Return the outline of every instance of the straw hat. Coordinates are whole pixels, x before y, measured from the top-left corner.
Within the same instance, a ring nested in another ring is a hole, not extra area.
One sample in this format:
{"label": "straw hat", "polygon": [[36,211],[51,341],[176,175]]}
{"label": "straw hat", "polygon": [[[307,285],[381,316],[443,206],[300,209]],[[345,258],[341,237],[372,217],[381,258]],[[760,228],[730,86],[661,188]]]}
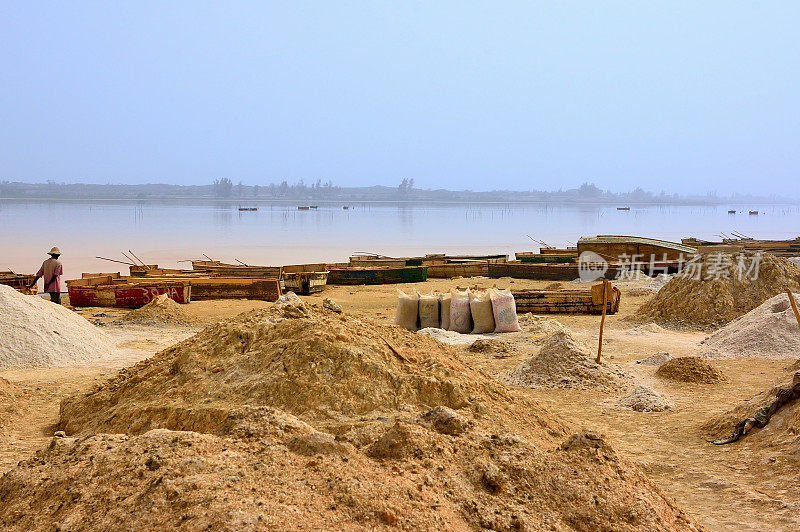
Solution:
{"label": "straw hat", "polygon": [[54,245],[48,253],[48,254],[53,255],[59,255],[61,254],[60,250],[56,247]]}

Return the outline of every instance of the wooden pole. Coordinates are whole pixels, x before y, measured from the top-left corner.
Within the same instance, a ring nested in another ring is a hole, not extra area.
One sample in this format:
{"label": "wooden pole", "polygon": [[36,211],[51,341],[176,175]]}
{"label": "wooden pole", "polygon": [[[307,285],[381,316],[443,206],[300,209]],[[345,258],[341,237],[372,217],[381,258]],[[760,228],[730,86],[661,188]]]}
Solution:
{"label": "wooden pole", "polygon": [[144,268],[148,270],[151,269],[147,264],[146,264],[137,256],[130,250],[129,249],[129,253],[141,263]]}
{"label": "wooden pole", "polygon": [[787,294],[789,298],[794,314],[798,323],[799,328],[800,326],[800,311],[799,311],[792,292],[790,289],[786,289]]}
{"label": "wooden pole", "polygon": [[607,307],[608,299],[608,290],[609,282],[607,279],[603,279],[603,298],[599,337],[598,349],[596,361],[599,364],[601,361],[601,357],[603,337],[604,324],[606,316]]}
{"label": "wooden pole", "polygon": [[113,262],[122,264],[131,265],[136,265],[133,263],[125,262],[98,256],[95,258],[99,259]]}

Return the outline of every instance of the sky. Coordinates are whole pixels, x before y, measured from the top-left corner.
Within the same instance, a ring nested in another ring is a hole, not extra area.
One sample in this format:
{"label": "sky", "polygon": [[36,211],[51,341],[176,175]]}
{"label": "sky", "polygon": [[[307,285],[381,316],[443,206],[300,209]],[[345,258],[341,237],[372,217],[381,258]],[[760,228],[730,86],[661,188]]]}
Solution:
{"label": "sky", "polygon": [[554,190],[592,182],[604,189],[627,191],[636,187],[672,193],[709,192],[796,195],[800,157],[800,41],[797,37],[800,1],[749,1],[369,2],[203,2],[45,2],[0,0],[0,180],[35,182],[150,183],[206,184],[221,176],[248,184],[323,179],[342,186],[393,185],[413,177],[418,188]]}

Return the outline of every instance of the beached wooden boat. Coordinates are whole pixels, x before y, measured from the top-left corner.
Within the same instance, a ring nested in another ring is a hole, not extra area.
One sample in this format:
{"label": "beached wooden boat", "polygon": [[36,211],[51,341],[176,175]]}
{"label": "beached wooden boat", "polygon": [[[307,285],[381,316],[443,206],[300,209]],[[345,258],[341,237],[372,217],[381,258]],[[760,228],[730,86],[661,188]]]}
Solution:
{"label": "beached wooden boat", "polygon": [[753,252],[759,252],[773,254],[779,256],[800,256],[800,237],[788,240],[760,240],[749,238],[727,238],[720,241],[710,241],[693,238],[684,238],[681,242],[696,248],[702,253],[713,253],[720,252],[724,253]]}
{"label": "beached wooden boat", "polygon": [[164,294],[178,303],[189,303],[192,295],[191,286],[186,282],[174,280],[158,280],[152,279],[123,277],[117,274],[83,274],[82,278],[67,281],[70,306],[79,307],[92,306],[111,307],[138,308],[148,303],[157,296]]}
{"label": "beached wooden boat", "polygon": [[12,271],[0,271],[0,284],[10,286],[22,293],[30,295],[34,295],[37,294],[38,289],[36,285],[29,287],[35,280],[36,276],[32,274],[18,274]]}
{"label": "beached wooden boat", "polygon": [[637,257],[637,261],[648,262],[653,258],[658,261],[675,261],[682,258],[685,260],[698,251],[694,248],[683,244],[661,240],[634,236],[612,235],[599,235],[595,237],[583,237],[578,240],[577,245],[578,255],[588,251],[595,253],[607,261],[612,262],[624,261],[626,257],[629,262],[633,257]]}
{"label": "beached wooden boat", "polygon": [[333,285],[352,285],[405,283],[424,282],[427,278],[427,266],[419,266],[389,267],[382,266],[370,267],[341,267],[337,265],[329,265],[327,283]]}
{"label": "beached wooden boat", "polygon": [[572,247],[560,249],[553,247],[541,247],[538,253],[530,251],[528,252],[515,252],[515,259],[524,263],[568,263],[575,262],[578,257],[578,252],[577,247]]}
{"label": "beached wooden boat", "polygon": [[[540,280],[567,281],[578,279],[580,277],[579,270],[579,265],[576,263],[567,264],[557,263],[525,263],[518,261],[509,261],[507,262],[488,263],[488,276],[494,278],[509,277],[514,278]],[[604,276],[607,279],[614,279],[618,277],[619,267],[610,264]]]}
{"label": "beached wooden boat", "polygon": [[215,276],[226,277],[258,278],[279,279],[281,275],[281,267],[277,266],[256,266],[224,263],[219,261],[207,260],[192,260],[192,268],[194,272],[201,272],[211,274]]}
{"label": "beached wooden boat", "polygon": [[286,291],[291,291],[303,295],[321,292],[327,284],[328,272],[325,264],[308,264],[306,265],[293,265],[283,266],[283,277],[282,275],[283,289]]}
{"label": "beached wooden boat", "polygon": [[488,267],[489,261],[464,261],[462,262],[447,262],[439,264],[431,264],[427,266],[427,274],[428,278],[444,278],[467,277],[483,277],[488,276]]}
{"label": "beached wooden boat", "polygon": [[[518,313],[530,312],[535,314],[556,313],[591,314],[601,314],[603,305],[603,286],[601,282],[588,289],[542,290],[516,290],[511,292],[514,296]],[[618,288],[612,286],[606,305],[606,313],[615,314],[619,309],[621,293]]]}

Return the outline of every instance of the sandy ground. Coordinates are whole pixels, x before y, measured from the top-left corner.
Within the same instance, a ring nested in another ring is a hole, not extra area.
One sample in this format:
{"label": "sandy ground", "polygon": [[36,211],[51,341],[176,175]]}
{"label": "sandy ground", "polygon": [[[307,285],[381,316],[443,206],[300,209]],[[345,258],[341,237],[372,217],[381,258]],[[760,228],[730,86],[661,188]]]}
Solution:
{"label": "sandy ground", "polygon": [[[637,283],[622,284],[623,296],[620,313],[607,318],[603,351],[605,358],[621,365],[642,383],[669,396],[676,407],[663,413],[638,413],[615,406],[617,396],[593,390],[526,390],[543,405],[574,423],[606,434],[616,449],[640,465],[657,484],[710,530],[798,530],[800,519],[800,457],[785,456],[769,451],[752,452],[746,445],[714,446],[705,442],[705,435],[699,428],[703,422],[763,390],[784,374],[790,362],[760,359],[716,360],[710,362],[728,377],[728,382],[714,385],[676,384],[654,377],[655,368],[634,363],[658,351],[667,351],[674,356],[695,354],[705,333],[669,330],[630,335],[633,324],[628,319],[648,296],[631,296],[629,292]],[[119,351],[94,366],[0,371],[0,376],[22,388],[25,394],[19,422],[10,425],[0,439],[0,472],[6,471],[47,443],[55,429],[61,399],[87,390],[113,373],[193,334],[199,327],[254,309],[271,305],[263,302],[234,300],[193,302],[185,307],[202,324],[196,328],[121,326],[112,323],[127,311],[120,309],[80,309],[80,314],[98,323],[116,339]],[[308,302],[321,304],[323,297],[329,297],[343,306],[346,312],[383,321],[392,322],[397,288],[407,291],[447,290],[456,287],[542,288],[551,282],[481,278],[477,279],[434,280],[419,284],[357,287],[329,287],[321,294],[303,298]],[[465,360],[494,376],[518,364],[537,351],[529,336],[516,333],[500,336],[512,349],[501,357],[464,351]],[[554,315],[581,341],[596,347],[599,316]]]}

